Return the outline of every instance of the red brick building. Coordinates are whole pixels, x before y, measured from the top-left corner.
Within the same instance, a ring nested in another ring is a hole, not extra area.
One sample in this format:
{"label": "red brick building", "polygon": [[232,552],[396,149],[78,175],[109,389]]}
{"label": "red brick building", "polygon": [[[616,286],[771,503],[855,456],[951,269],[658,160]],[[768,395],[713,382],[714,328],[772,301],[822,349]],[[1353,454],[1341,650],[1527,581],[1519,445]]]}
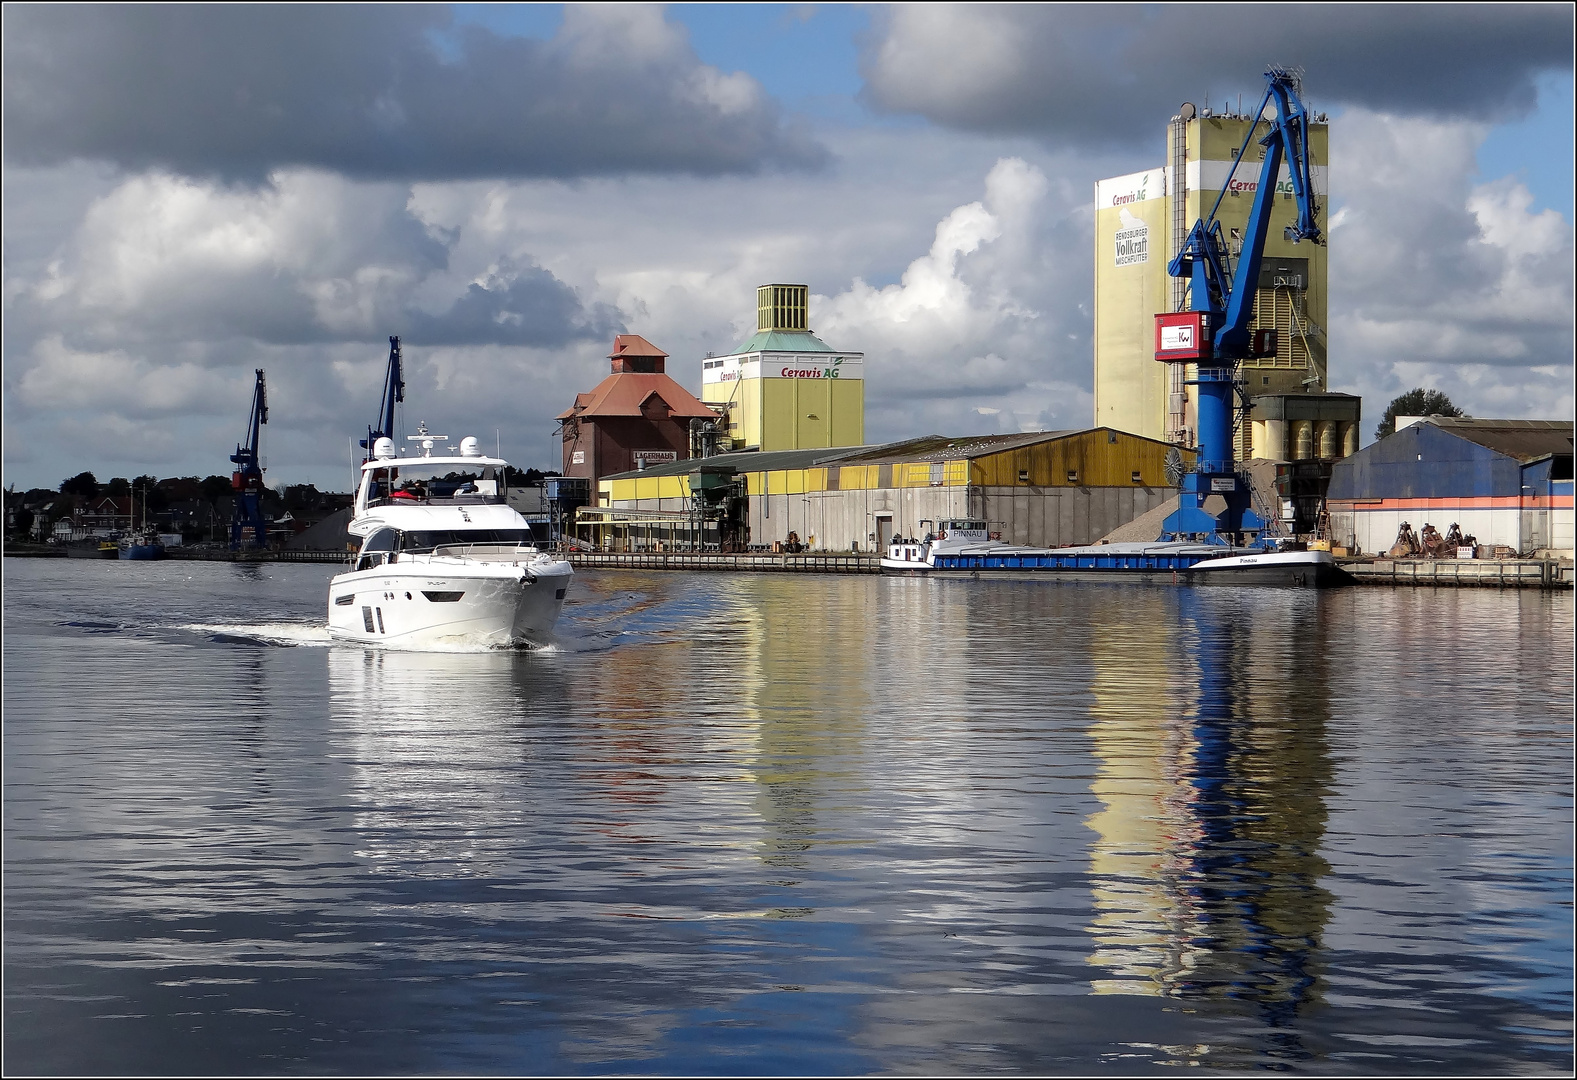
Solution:
{"label": "red brick building", "polygon": [[637,334],[619,334],[613,343],[611,374],[589,392],[578,394],[574,406],[555,417],[560,421],[563,441],[563,475],[589,478],[594,499],[599,477],[690,457],[689,425],[692,418],[713,419],[718,415],[665,373],[667,354]]}

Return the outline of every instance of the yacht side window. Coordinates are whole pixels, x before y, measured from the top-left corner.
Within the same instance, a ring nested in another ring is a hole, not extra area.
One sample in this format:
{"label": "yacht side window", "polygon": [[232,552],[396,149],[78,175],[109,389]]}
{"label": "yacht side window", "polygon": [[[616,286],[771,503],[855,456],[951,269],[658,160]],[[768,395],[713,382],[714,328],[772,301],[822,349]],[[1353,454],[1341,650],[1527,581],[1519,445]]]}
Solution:
{"label": "yacht side window", "polygon": [[370,476],[368,490],[368,506],[379,505],[390,500],[398,475],[398,470],[392,467],[374,471]]}
{"label": "yacht side window", "polygon": [[500,489],[500,485],[496,470],[491,466],[485,466],[482,472],[481,478],[474,483],[478,492],[485,497],[497,497],[503,493]]}
{"label": "yacht side window", "polygon": [[363,545],[363,552],[390,552],[398,550],[399,544],[399,531],[392,528],[381,528],[369,535]]}
{"label": "yacht side window", "polygon": [[375,531],[365,539],[357,564],[357,570],[369,569],[389,561],[392,554],[400,548],[400,535],[398,530],[391,528],[383,528]]}

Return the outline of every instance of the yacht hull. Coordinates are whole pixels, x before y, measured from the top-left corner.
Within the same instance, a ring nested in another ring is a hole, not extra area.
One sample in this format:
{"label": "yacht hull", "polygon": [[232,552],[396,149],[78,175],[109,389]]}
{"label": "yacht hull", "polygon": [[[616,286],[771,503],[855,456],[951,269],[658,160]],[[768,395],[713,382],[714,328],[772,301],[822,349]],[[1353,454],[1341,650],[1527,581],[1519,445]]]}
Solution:
{"label": "yacht hull", "polygon": [[569,563],[544,559],[525,564],[494,562],[449,557],[408,555],[383,565],[338,575],[330,583],[327,626],[333,640],[407,648],[456,646],[505,648],[544,643],[559,616],[572,573]]}

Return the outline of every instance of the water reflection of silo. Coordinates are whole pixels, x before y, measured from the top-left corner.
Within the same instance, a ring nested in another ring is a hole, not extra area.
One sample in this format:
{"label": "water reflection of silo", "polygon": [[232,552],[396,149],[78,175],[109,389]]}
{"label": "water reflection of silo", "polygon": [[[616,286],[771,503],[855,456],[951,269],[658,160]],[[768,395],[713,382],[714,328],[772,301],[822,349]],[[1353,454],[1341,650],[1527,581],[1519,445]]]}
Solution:
{"label": "water reflection of silo", "polygon": [[1086,822],[1097,833],[1089,865],[1096,912],[1090,929],[1097,947],[1089,962],[1112,975],[1091,981],[1096,993],[1165,994],[1185,974],[1197,949],[1185,928],[1190,921],[1189,898],[1178,885],[1197,831],[1188,807],[1193,792],[1187,785],[1187,762],[1194,750],[1193,734],[1186,722],[1188,687],[1195,678],[1192,661],[1181,647],[1175,592],[1158,590],[1132,596],[1133,603],[1119,607],[1093,606],[1090,633],[1091,682],[1090,729],[1096,764],[1091,790],[1102,805]]}
{"label": "water reflection of silo", "polygon": [[871,651],[865,610],[874,581],[856,578],[827,581],[826,587],[808,588],[795,579],[762,576],[751,581],[754,603],[749,609],[745,656],[738,671],[744,700],[757,724],[753,772],[757,785],[756,805],[763,829],[761,858],[769,865],[798,873],[821,830],[817,810],[832,799],[864,790],[864,733],[870,709]]}
{"label": "water reflection of silo", "polygon": [[[1319,853],[1326,816],[1324,797],[1332,772],[1326,736],[1329,693],[1318,598],[1271,592],[1183,590],[1165,594],[1176,612],[1151,645],[1150,662],[1167,656],[1167,685],[1135,686],[1132,677],[1098,684],[1092,726],[1101,767],[1096,784],[1104,807],[1088,821],[1101,837],[1095,846],[1096,953],[1090,961],[1117,976],[1095,983],[1104,992],[1147,993],[1248,1002],[1272,1025],[1317,997],[1319,945],[1331,898],[1318,882],[1328,867]],[[1131,635],[1109,662],[1097,661],[1096,672],[1140,666]]]}

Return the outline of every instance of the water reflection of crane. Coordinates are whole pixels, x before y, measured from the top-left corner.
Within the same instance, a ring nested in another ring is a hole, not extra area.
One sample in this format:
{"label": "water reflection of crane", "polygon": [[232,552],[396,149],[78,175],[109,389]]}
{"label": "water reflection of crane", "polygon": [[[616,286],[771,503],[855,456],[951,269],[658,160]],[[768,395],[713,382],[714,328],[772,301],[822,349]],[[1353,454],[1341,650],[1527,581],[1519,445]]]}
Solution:
{"label": "water reflection of crane", "polygon": [[1186,988],[1189,994],[1249,1000],[1272,1027],[1292,1020],[1301,1006],[1317,994],[1317,960],[1331,896],[1317,882],[1329,867],[1319,852],[1326,819],[1324,797],[1332,772],[1325,736],[1328,684],[1323,677],[1323,650],[1310,638],[1319,633],[1315,603],[1300,605],[1289,626],[1252,647],[1246,638],[1263,613],[1229,607],[1229,601],[1179,595],[1183,616],[1192,622],[1201,675],[1194,719],[1194,814],[1200,836],[1191,856],[1187,886],[1201,915],[1200,929],[1210,946],[1210,963],[1196,968]]}
{"label": "water reflection of crane", "polygon": [[[1100,766],[1094,790],[1104,806],[1087,821],[1098,834],[1092,864],[1097,949],[1090,962],[1114,976],[1095,981],[1096,992],[1158,995],[1247,1003],[1269,1028],[1282,1027],[1319,994],[1319,955],[1331,897],[1318,883],[1328,866],[1319,853],[1326,819],[1324,796],[1332,771],[1325,734],[1328,709],[1316,598],[1289,610],[1282,598],[1208,596],[1184,589],[1155,595],[1153,602],[1174,608],[1165,619],[1159,611],[1149,630],[1135,631],[1131,622],[1096,633],[1095,648],[1118,646],[1097,658],[1092,728]],[[1157,672],[1151,685],[1135,686],[1133,674],[1147,658]],[[1169,675],[1152,662],[1157,654],[1179,658]]]}

